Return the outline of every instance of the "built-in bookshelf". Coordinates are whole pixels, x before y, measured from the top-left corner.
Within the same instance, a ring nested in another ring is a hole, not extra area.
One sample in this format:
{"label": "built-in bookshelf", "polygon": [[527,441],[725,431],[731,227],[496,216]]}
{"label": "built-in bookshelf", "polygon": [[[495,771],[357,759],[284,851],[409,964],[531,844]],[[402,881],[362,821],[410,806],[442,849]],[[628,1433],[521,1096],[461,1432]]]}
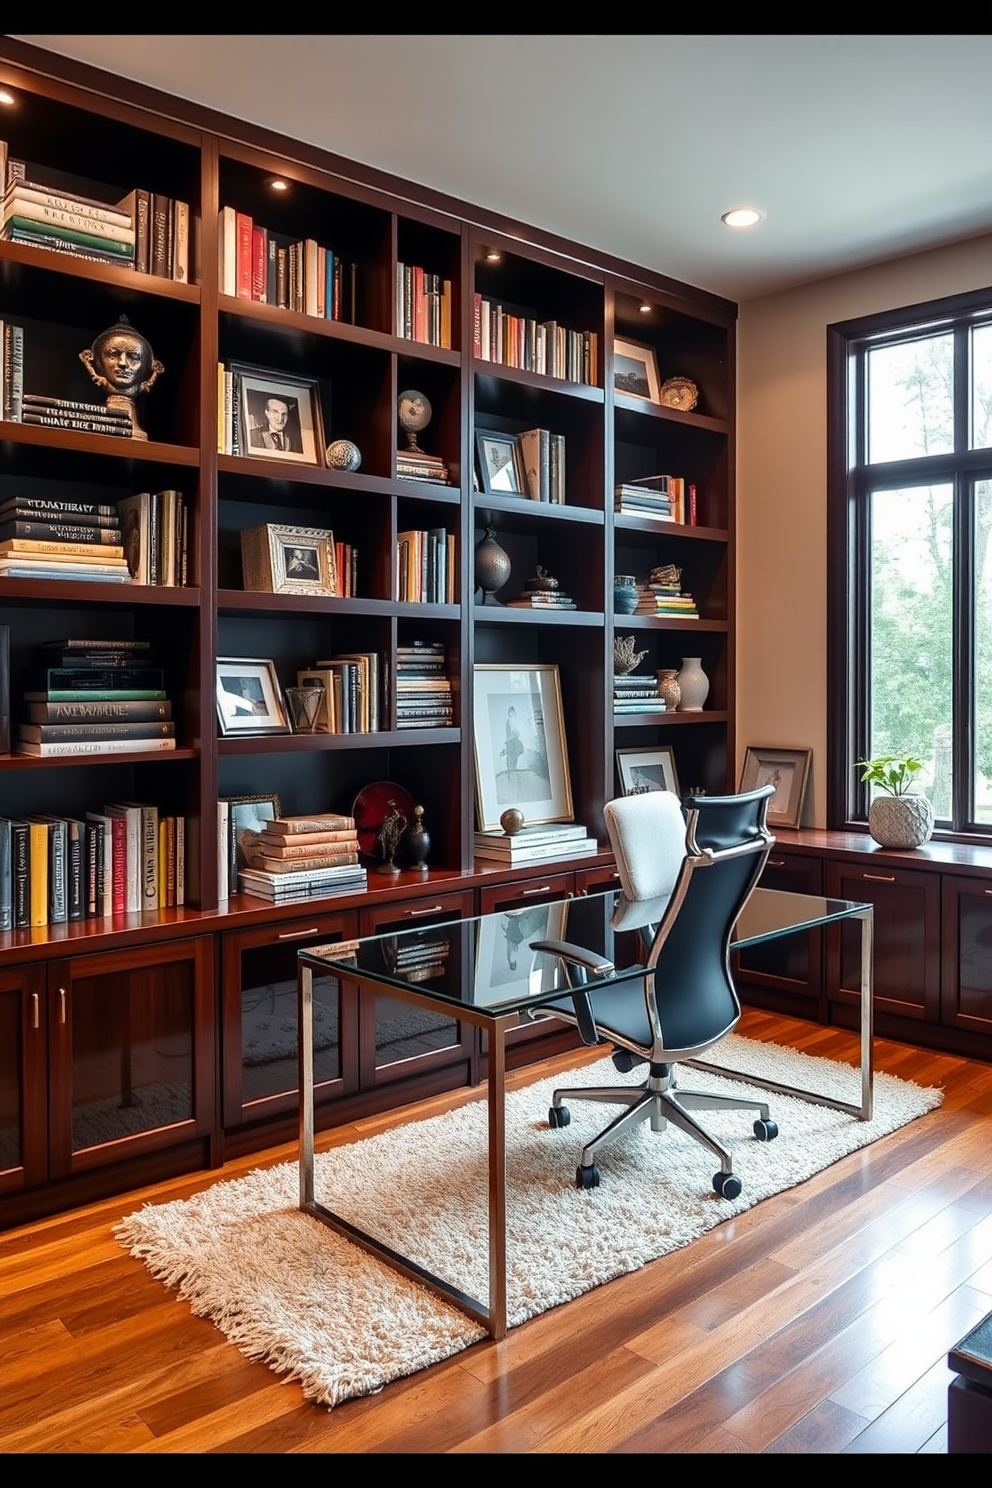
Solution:
{"label": "built-in bookshelf", "polygon": [[[33,242],[0,238],[0,321],[22,328],[24,392],[66,405],[103,403],[79,355],[124,314],[163,367],[139,405],[145,440],[77,426],[4,419],[0,497],[134,512],[146,533],[165,492],[179,521],[176,543],[121,582],[0,575],[0,625],[9,629],[12,740],[21,722],[18,683],[40,646],[58,638],[148,643],[164,669],[176,748],[124,754],[0,756],[0,816],[47,812],[78,820],[108,801],[139,801],[184,824],[184,903],[146,910],[140,922],[87,918],[78,934],[101,955],[120,947],[151,956],[185,924],[191,937],[229,934],[242,920],[275,925],[292,910],[219,889],[217,799],[278,793],[282,813],[350,812],[358,794],[377,780],[396,781],[420,807],[431,841],[426,871],[320,904],[321,913],[360,916],[377,891],[396,901],[451,890],[476,875],[472,668],[487,663],[558,666],[576,823],[605,845],[602,804],[619,791],[615,747],[672,744],[682,782],[718,791],[732,784],[734,305],[717,297],[450,199],[8,40],[0,43],[0,81],[15,102],[0,112],[0,136],[30,177],[101,204],[141,203],[173,205],[173,255],[154,272]],[[265,659],[283,689],[315,666],[352,655],[378,658],[373,728],[224,734],[216,705],[217,658]],[[651,672],[699,655],[712,685],[704,713],[613,716],[613,639],[634,633]],[[247,587],[242,538],[264,530],[331,534],[336,582]],[[651,346],[660,377],[686,376],[700,392],[688,413],[613,389],[613,337]],[[664,563],[678,564],[699,618],[613,613],[614,574],[647,576]],[[615,511],[615,487],[667,472],[695,488],[695,524]],[[522,441],[544,468],[533,489],[488,489],[479,474],[478,431]],[[303,450],[266,447],[247,433],[270,386],[310,417]],[[474,547],[489,529],[510,560],[510,580],[487,606],[475,582]],[[0,933],[0,966],[54,963],[64,950],[58,936]],[[444,658],[443,684],[420,706],[403,662],[419,651]],[[210,1057],[193,958],[177,976]],[[512,603],[550,573],[570,604]],[[209,1130],[210,1090],[195,1086],[189,1138]],[[242,421],[241,440],[225,437],[225,371]],[[430,415],[412,431],[405,393]]]}

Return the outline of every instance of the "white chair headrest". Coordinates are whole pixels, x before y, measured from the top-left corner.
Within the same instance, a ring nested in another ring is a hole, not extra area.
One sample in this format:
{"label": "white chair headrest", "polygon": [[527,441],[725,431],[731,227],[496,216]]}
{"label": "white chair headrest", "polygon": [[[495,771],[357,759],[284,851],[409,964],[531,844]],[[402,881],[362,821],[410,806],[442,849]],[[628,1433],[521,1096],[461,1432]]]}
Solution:
{"label": "white chair headrest", "polygon": [[650,791],[611,800],[604,808],[604,817],[618,867],[621,885],[627,898],[635,902],[670,895],[675,885],[685,857],[686,826],[679,799],[669,791]]}

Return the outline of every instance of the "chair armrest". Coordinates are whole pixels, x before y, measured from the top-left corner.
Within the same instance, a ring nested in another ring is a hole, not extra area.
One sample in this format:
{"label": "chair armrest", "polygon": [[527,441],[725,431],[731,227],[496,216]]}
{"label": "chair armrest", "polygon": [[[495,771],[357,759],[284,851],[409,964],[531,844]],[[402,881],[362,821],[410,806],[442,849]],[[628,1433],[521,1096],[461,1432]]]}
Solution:
{"label": "chair armrest", "polygon": [[557,956],[568,964],[581,967],[592,976],[599,977],[607,976],[616,970],[613,962],[576,944],[555,940],[536,940],[528,943],[532,950],[548,952]]}

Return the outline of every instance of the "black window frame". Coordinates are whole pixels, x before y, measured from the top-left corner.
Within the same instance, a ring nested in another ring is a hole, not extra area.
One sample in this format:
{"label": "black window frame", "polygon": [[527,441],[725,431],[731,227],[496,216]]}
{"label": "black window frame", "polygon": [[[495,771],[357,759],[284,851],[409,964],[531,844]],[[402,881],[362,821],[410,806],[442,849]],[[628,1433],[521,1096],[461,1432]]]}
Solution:
{"label": "black window frame", "polygon": [[[992,479],[992,448],[967,449],[971,413],[968,371],[968,337],[972,328],[992,321],[992,287],[835,323],[827,326],[827,824],[833,830],[867,830],[869,795],[853,763],[868,751],[869,553],[868,502],[871,491],[923,484],[951,483],[954,503],[954,654],[957,662],[953,684],[954,741],[953,748],[954,803],[952,824],[938,823],[933,836],[950,841],[992,842],[992,824],[975,824],[972,794],[973,694],[973,485],[977,479]],[[867,464],[866,359],[871,346],[943,331],[954,333],[953,453]]]}

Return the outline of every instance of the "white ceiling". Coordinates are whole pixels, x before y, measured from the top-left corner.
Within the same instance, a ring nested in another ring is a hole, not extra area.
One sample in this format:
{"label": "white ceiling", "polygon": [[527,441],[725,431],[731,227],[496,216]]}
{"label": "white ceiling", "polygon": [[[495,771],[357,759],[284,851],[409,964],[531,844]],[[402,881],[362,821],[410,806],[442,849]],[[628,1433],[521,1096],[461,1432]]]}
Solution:
{"label": "white ceiling", "polygon": [[[992,36],[430,36],[275,36],[21,36],[17,38],[150,84],[737,300],[992,230]],[[732,232],[720,222],[720,213],[740,204],[755,205],[767,215],[751,232]]]}

